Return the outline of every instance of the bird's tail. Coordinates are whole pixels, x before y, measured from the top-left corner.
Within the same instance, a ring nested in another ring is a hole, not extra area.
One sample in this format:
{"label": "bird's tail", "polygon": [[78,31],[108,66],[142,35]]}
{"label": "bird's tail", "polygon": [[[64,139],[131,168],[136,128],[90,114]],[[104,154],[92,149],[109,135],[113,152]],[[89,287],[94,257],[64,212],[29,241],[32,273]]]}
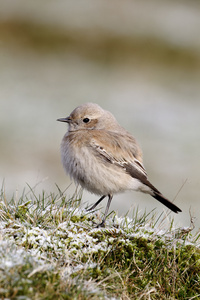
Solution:
{"label": "bird's tail", "polygon": [[145,183],[149,188],[150,186],[151,192],[152,193],[150,193],[152,197],[153,197],[160,202],[173,211],[173,212],[178,213],[178,212],[182,212],[183,211],[174,204],[162,195],[147,179]]}
{"label": "bird's tail", "polygon": [[177,207],[177,206],[167,199],[160,193],[156,191],[156,193],[154,190],[154,193],[152,195],[154,198],[163,204],[174,212],[177,213],[182,211],[181,209]]}

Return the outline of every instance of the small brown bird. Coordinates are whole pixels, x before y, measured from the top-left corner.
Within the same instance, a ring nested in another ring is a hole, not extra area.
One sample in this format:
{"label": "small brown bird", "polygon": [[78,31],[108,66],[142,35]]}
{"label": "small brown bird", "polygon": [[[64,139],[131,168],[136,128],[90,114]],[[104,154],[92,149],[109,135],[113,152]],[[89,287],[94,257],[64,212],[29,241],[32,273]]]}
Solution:
{"label": "small brown bird", "polygon": [[89,210],[92,210],[108,195],[108,201],[103,220],[98,226],[104,226],[105,222],[113,195],[128,190],[134,190],[149,194],[176,213],[181,212],[181,209],[167,199],[148,181],[146,172],[142,162],[142,153],[134,137],[118,124],[114,116],[109,112],[102,109],[99,105],[91,103],[86,103],[74,109],[69,117],[57,119],[58,121],[67,122],[69,126],[67,133],[64,136],[61,145],[61,155],[62,163],[66,172],[78,183],[84,188],[93,193],[102,196]]}

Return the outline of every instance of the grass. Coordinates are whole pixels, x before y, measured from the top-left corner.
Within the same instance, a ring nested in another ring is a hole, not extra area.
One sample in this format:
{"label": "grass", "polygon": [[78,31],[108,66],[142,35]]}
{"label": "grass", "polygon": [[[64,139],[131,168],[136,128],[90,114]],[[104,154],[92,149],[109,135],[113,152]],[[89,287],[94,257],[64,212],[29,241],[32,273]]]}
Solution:
{"label": "grass", "polygon": [[81,204],[81,194],[76,192],[72,197],[68,198],[58,189],[58,195],[43,193],[37,196],[31,188],[28,193],[24,192],[17,202],[13,199],[7,200],[3,188],[0,197],[0,299],[7,299],[141,299],[200,299],[200,251],[199,247],[200,237],[199,233],[193,236],[190,228],[173,228],[173,221],[167,223],[163,215],[158,217],[154,214],[146,214],[140,215],[136,209],[133,213],[132,218],[126,217],[121,218],[112,213],[107,220],[105,228],[95,228],[95,224],[100,222],[100,212],[88,213]]}

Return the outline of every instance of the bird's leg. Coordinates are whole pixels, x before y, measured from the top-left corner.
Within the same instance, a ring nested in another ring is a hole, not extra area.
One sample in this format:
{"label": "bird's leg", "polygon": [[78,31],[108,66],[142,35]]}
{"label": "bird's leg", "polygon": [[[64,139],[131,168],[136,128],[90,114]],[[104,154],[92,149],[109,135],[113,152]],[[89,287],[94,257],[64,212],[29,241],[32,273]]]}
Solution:
{"label": "bird's leg", "polygon": [[98,225],[96,226],[99,227],[104,227],[105,226],[105,222],[108,212],[110,206],[113,196],[114,195],[109,194],[108,196],[108,200],[106,208],[102,222]]}
{"label": "bird's leg", "polygon": [[86,210],[88,211],[92,210],[103,200],[106,196],[107,195],[103,195],[93,206]]}

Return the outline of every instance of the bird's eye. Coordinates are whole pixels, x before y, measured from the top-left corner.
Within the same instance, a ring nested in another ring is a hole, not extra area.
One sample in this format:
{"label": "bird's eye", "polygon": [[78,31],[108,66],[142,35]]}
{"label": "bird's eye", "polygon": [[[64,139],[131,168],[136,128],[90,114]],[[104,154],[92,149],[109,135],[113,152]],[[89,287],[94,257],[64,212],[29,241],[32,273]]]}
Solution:
{"label": "bird's eye", "polygon": [[88,123],[90,121],[89,118],[84,118],[83,121],[84,123]]}

